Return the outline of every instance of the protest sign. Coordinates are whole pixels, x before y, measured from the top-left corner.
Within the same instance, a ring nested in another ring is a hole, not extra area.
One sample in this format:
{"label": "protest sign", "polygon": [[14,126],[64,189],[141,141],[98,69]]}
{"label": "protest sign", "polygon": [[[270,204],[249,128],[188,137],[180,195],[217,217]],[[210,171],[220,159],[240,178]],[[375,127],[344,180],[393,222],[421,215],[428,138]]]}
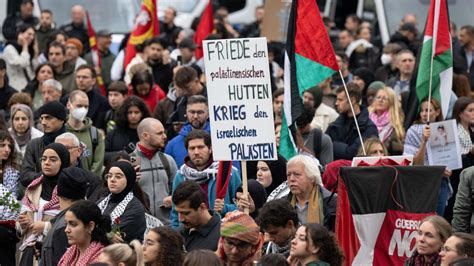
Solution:
{"label": "protest sign", "polygon": [[243,39],[209,40],[203,42],[210,119],[213,154],[214,160],[239,160],[243,161],[256,160],[276,160],[277,152],[275,140],[273,112],[272,105],[272,95],[266,38],[247,38]]}
{"label": "protest sign", "polygon": [[462,161],[460,149],[460,144],[457,129],[456,120],[445,120],[447,121],[435,122],[429,124],[431,133],[427,147],[428,160],[430,165],[442,165],[447,167],[452,170],[458,169],[462,168]]}

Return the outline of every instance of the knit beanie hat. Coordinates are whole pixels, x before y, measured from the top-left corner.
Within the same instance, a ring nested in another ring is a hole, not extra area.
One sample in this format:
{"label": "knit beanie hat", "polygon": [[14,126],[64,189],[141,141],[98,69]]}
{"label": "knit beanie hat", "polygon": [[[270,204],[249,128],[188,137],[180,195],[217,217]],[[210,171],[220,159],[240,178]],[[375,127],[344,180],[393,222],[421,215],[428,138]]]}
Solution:
{"label": "knit beanie hat", "polygon": [[227,237],[234,238],[239,240],[253,245],[257,245],[260,239],[259,236],[260,229],[251,216],[240,211],[235,211],[233,212],[227,213],[222,222],[221,227],[221,237]]}
{"label": "knit beanie hat", "polygon": [[310,93],[313,95],[314,101],[314,108],[317,109],[320,105],[322,102],[323,96],[323,92],[321,88],[317,86],[315,86],[311,88],[306,91]]}
{"label": "knit beanie hat", "polygon": [[375,81],[371,83],[370,84],[368,87],[370,89],[374,89],[376,90],[384,88],[385,86],[384,82],[380,81]]}
{"label": "knit beanie hat", "polygon": [[83,45],[81,41],[79,39],[75,38],[68,38],[66,42],[66,45],[71,44],[73,44],[78,49],[79,55],[82,54],[83,50]]}
{"label": "knit beanie hat", "polygon": [[68,199],[75,200],[84,199],[86,194],[89,181],[87,177],[86,173],[83,169],[76,167],[68,167],[63,170],[60,174],[58,179],[57,190],[57,195]]}
{"label": "knit beanie hat", "polygon": [[67,116],[65,108],[59,101],[54,101],[46,103],[44,106],[41,107],[40,111],[40,115],[47,114],[57,118],[58,119],[64,121],[66,121],[66,116]]}

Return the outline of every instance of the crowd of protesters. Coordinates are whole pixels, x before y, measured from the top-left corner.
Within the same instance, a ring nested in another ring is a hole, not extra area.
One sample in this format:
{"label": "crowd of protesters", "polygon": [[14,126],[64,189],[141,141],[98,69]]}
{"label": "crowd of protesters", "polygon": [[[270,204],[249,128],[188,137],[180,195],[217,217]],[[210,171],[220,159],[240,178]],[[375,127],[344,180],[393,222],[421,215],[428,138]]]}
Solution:
{"label": "crowd of protesters", "polygon": [[[288,160],[279,154],[277,160],[248,162],[247,169],[249,195],[243,193],[240,164],[235,163],[228,172],[228,186],[223,197],[216,190],[216,181],[225,164],[213,159],[204,65],[203,60],[195,58],[194,30],[175,26],[176,10],[165,8],[160,34],[136,46],[137,55],[124,70],[123,59],[110,52],[111,34],[106,28],[97,31],[97,45],[102,64],[100,69],[94,66],[85,21],[85,8],[77,5],[71,8],[71,23],[60,26],[54,23],[54,13],[43,9],[39,18],[32,16],[33,0],[22,0],[19,14],[9,14],[1,30],[6,41],[0,64],[0,265],[233,265],[342,265],[345,257],[334,236],[337,196],[334,192],[338,169],[357,156],[412,155],[414,165],[428,165],[427,146],[430,136],[429,122],[456,119],[463,166],[460,170],[445,169],[436,214],[425,218],[419,225],[415,250],[405,265],[469,265],[449,263],[474,260],[474,94],[474,25],[451,26],[454,74],[449,113],[442,115],[440,103],[434,98],[421,100],[418,113],[411,113],[415,88],[416,64],[422,38],[413,13],[401,18],[400,27],[385,46],[379,43],[370,24],[353,15],[348,16],[344,27],[333,44],[338,65],[348,91],[347,95],[339,73],[303,93],[304,113],[296,122],[299,154]],[[279,144],[283,101],[283,51],[280,44],[268,43],[275,124],[275,140]],[[228,10],[221,6],[214,14],[215,31],[207,37],[215,39],[259,36],[265,8],[257,7],[255,22],[237,30],[227,20]],[[99,75],[105,85],[107,95],[102,95],[98,86]],[[353,120],[355,116],[363,139],[362,144]],[[333,27],[328,19],[327,29]]]}

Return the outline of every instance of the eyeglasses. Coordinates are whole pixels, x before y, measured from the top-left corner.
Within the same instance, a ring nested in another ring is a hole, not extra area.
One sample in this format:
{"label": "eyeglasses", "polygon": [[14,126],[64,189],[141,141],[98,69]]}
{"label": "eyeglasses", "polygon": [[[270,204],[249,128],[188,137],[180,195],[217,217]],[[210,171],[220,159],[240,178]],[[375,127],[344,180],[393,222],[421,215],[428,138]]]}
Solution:
{"label": "eyeglasses", "polygon": [[384,102],[389,100],[388,99],[388,98],[383,96],[378,96],[374,98],[377,100],[382,101]]}
{"label": "eyeglasses", "polygon": [[458,251],[449,247],[445,246],[444,245],[441,249],[441,252],[447,253],[451,251],[458,253]]}
{"label": "eyeglasses", "polygon": [[109,173],[105,175],[106,179],[111,179],[113,178],[117,180],[124,178],[125,178],[125,175],[120,173],[115,174]]}
{"label": "eyeglasses", "polygon": [[189,116],[193,116],[196,115],[200,116],[206,113],[204,112],[206,111],[200,110],[188,110],[187,112]]}
{"label": "eyeglasses", "polygon": [[225,238],[224,241],[224,246],[229,249],[236,248],[240,251],[243,251],[247,249],[251,246],[251,244],[241,241],[236,242],[238,241],[232,242]]}

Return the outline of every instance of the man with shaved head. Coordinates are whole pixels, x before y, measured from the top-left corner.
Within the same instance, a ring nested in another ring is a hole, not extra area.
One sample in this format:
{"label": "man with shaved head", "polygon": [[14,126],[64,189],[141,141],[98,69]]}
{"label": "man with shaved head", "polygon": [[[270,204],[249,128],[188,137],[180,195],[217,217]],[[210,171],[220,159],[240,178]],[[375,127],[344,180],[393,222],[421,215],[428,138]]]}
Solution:
{"label": "man with shaved head", "polygon": [[138,124],[137,131],[140,141],[137,143],[135,151],[131,154],[132,163],[140,166],[141,177],[138,182],[142,189],[147,195],[149,199],[151,214],[155,216],[165,224],[169,223],[169,213],[171,206],[171,190],[173,181],[177,168],[175,161],[171,156],[167,155],[162,152],[167,139],[163,125],[159,120],[152,118],[145,118]]}
{"label": "man with shaved head", "polygon": [[84,49],[83,53],[85,54],[90,50],[88,33],[87,28],[84,23],[85,15],[85,8],[80,5],[74,5],[71,9],[71,21],[69,24],[63,25],[60,29],[66,33],[69,38],[73,37],[78,39],[82,42]]}

